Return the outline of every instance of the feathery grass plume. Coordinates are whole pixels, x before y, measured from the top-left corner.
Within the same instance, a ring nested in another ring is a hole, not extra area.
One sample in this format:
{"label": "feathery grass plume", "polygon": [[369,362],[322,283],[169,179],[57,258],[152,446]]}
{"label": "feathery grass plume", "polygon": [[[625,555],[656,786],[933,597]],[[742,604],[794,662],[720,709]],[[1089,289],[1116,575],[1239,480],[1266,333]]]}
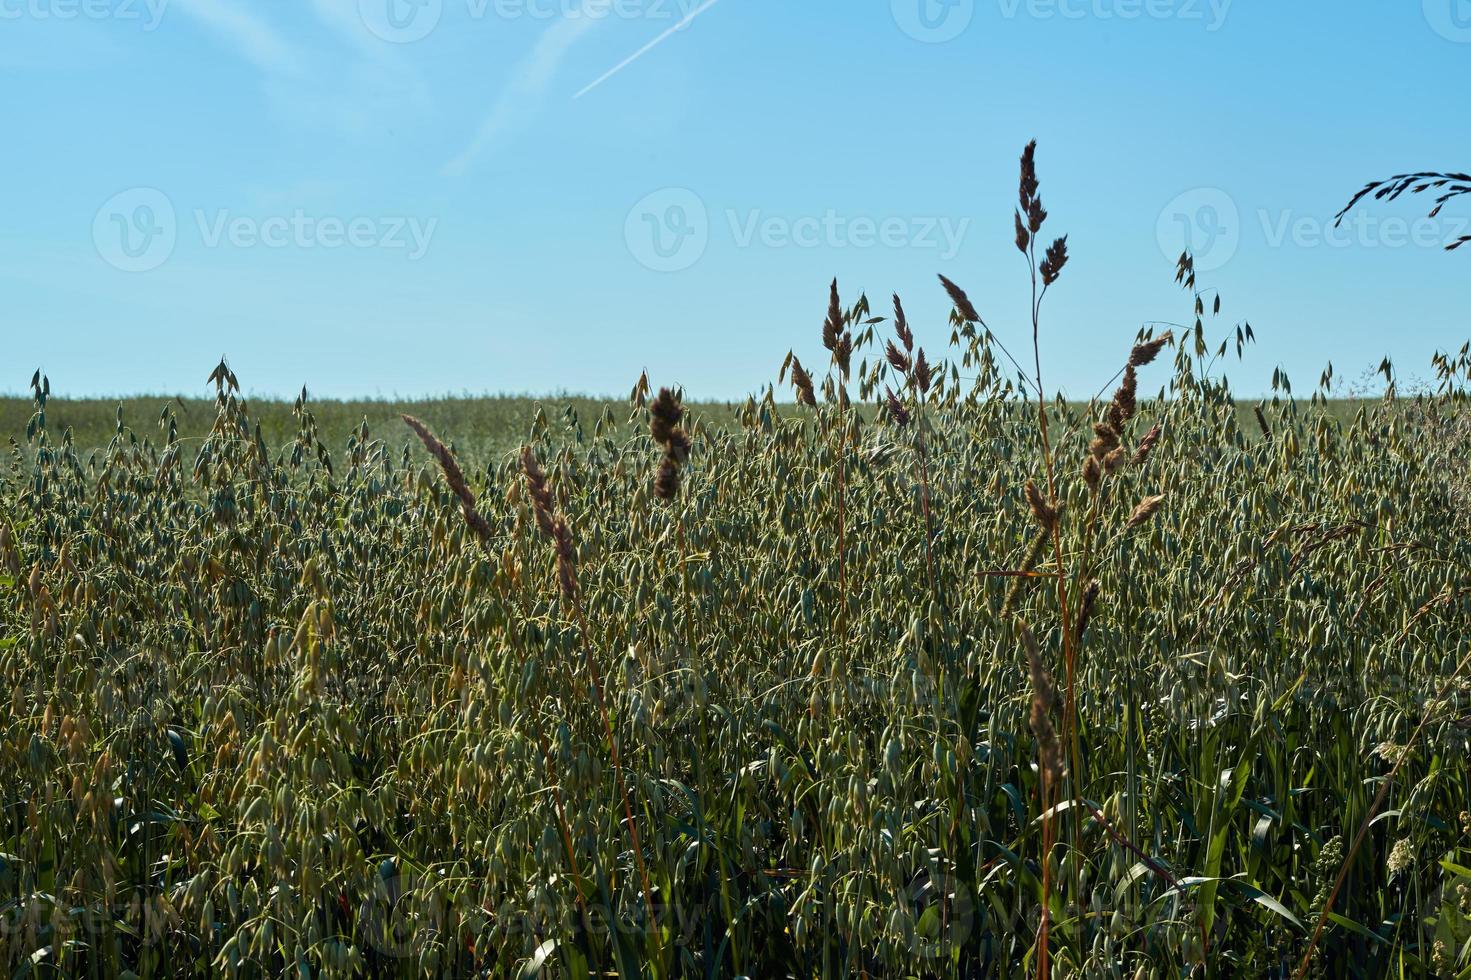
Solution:
{"label": "feathery grass plume", "polygon": [[1038,190],[1039,185],[1036,173],[1035,156],[1037,145],[1035,138],[1027,144],[1022,154],[1020,164],[1020,188],[1019,195],[1022,212],[1030,211],[1031,202]]}
{"label": "feathery grass plume", "polygon": [[1040,270],[1044,286],[1049,286],[1056,282],[1068,260],[1067,243],[1067,236],[1063,236],[1053,242],[1046,252]]}
{"label": "feathery grass plume", "polygon": [[902,428],[908,426],[912,419],[911,414],[894,392],[886,386],[885,390],[886,396],[886,406],[890,417],[896,425]]}
{"label": "feathery grass plume", "polygon": [[556,559],[559,584],[563,595],[568,601],[575,601],[579,595],[579,591],[575,563],[575,548],[570,529],[564,517],[558,516],[555,521],[553,535],[556,547]]}
{"label": "feathery grass plume", "polygon": [[1015,214],[1015,230],[1016,232],[1015,243],[1020,251],[1025,255],[1028,251],[1031,241],[1031,234],[1024,221],[1021,212],[1017,211]]}
{"label": "feathery grass plume", "polygon": [[913,379],[921,394],[928,394],[932,381],[931,368],[926,359],[924,351],[921,347],[915,358],[913,370]]}
{"label": "feathery grass plume", "polygon": [[851,368],[852,341],[851,332],[846,329],[846,320],[842,310],[836,277],[830,285],[830,297],[828,310],[823,326],[822,337],[825,348],[832,352],[833,360],[845,378],[849,375]]}
{"label": "feathery grass plume", "polygon": [[1153,362],[1164,348],[1173,341],[1173,331],[1167,331],[1156,338],[1136,344],[1132,351],[1128,364],[1132,367],[1136,368],[1145,366]]}
{"label": "feathery grass plume", "polygon": [[1126,522],[1126,528],[1133,529],[1147,522],[1157,513],[1165,499],[1165,494],[1145,497],[1136,507]]}
{"label": "feathery grass plume", "polygon": [[670,389],[664,386],[659,391],[650,409],[650,434],[658,444],[667,445],[683,417],[683,408]]}
{"label": "feathery grass plume", "polygon": [[521,454],[521,466],[533,504],[533,514],[539,528],[546,537],[554,539],[556,535],[552,516],[554,508],[552,496],[548,485],[546,476],[530,447],[523,447]]}
{"label": "feathery grass plume", "polygon": [[899,373],[906,376],[909,374],[911,363],[908,355],[897,347],[892,340],[886,344],[885,355],[890,365]]}
{"label": "feathery grass plume", "polygon": [[797,395],[798,403],[812,407],[817,405],[814,386],[812,377],[803,367],[798,359],[794,356],[790,360],[792,383]]}
{"label": "feathery grass plume", "polygon": [[459,500],[467,523],[483,544],[493,536],[493,531],[483,516],[478,512],[476,497],[468,486],[462,471],[450,450],[418,418],[405,414],[400,417],[419,438],[429,452],[437,460],[449,486]]}
{"label": "feathery grass plume", "polygon": [[1162,436],[1162,427],[1161,423],[1156,423],[1146,434],[1139,443],[1133,458],[1134,466],[1144,466]]}
{"label": "feathery grass plume", "polygon": [[981,321],[981,317],[963,289],[944,275],[939,275],[939,279],[950,298],[956,310],[964,321],[975,323]]}
{"label": "feathery grass plume", "polygon": [[829,307],[823,324],[822,341],[825,348],[831,352],[837,352],[843,327],[843,318],[838,289],[838,284],[836,278],[831,282]]}
{"label": "feathery grass plume", "polygon": [[1100,461],[1105,475],[1111,475],[1122,466],[1127,457],[1126,448],[1121,445],[1115,448],[1111,451]]}
{"label": "feathery grass plume", "polygon": [[650,429],[652,438],[664,447],[665,457],[660,466],[654,484],[655,494],[660,500],[671,501],[679,494],[681,468],[688,458],[690,450],[690,443],[687,435],[679,425],[683,418],[684,411],[681,403],[668,387],[661,388],[650,410]]}
{"label": "feathery grass plume", "polygon": [[1083,640],[1092,617],[1095,606],[1100,590],[1100,586],[1097,580],[1091,580],[1086,587],[1081,600],[1079,617],[1076,628],[1076,635],[1079,642]]}
{"label": "feathery grass plume", "polygon": [[1121,435],[1134,416],[1137,409],[1137,376],[1133,364],[1128,364],[1125,368],[1122,380],[1111,401],[1108,414],[1109,424]]}
{"label": "feathery grass plume", "polygon": [[1264,440],[1271,440],[1272,436],[1272,432],[1260,404],[1253,407],[1255,419],[1261,434]]}
{"label": "feathery grass plume", "polygon": [[1102,478],[1102,471],[1099,457],[1090,453],[1086,459],[1083,467],[1082,478],[1086,485],[1091,489],[1096,490]]}
{"label": "feathery grass plume", "polygon": [[1056,689],[1052,674],[1045,662],[1038,643],[1029,628],[1019,620],[1016,625],[1025,650],[1032,693],[1029,725],[1037,741],[1039,753],[1039,763],[1048,784],[1055,785],[1063,772],[1063,755],[1061,742],[1056,733],[1052,718],[1052,711],[1056,701]]}
{"label": "feathery grass plume", "polygon": [[1058,515],[1057,508],[1045,501],[1034,480],[1028,479],[1024,486],[1024,495],[1035,519],[1039,527],[1043,530],[1050,533],[1056,526]]}
{"label": "feathery grass plume", "polygon": [[893,298],[895,332],[906,352],[912,352],[914,348],[914,340],[913,335],[908,325],[906,316],[899,296],[894,293]]}
{"label": "feathery grass plume", "polygon": [[1120,445],[1120,436],[1118,431],[1111,423],[1095,423],[1093,429],[1095,437],[1090,444],[1089,451],[1091,456],[1101,461]]}

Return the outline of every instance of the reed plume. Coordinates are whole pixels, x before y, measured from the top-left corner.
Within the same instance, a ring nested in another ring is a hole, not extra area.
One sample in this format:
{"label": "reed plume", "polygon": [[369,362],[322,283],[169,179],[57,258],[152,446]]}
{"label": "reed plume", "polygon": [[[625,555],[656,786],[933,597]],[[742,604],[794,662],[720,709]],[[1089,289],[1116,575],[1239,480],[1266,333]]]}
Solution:
{"label": "reed plume", "polygon": [[432,433],[424,423],[412,416],[405,414],[400,417],[418,437],[429,452],[437,460],[449,486],[460,502],[467,524],[484,546],[493,536],[493,532],[487,521],[478,511],[476,497],[469,487],[461,469],[450,450]]}
{"label": "reed plume", "polygon": [[678,495],[681,478],[681,469],[688,459],[691,447],[688,436],[680,426],[684,413],[682,405],[670,389],[661,388],[650,410],[650,430],[652,438],[664,448],[665,455],[658,470],[654,484],[655,496],[667,502],[675,499]]}

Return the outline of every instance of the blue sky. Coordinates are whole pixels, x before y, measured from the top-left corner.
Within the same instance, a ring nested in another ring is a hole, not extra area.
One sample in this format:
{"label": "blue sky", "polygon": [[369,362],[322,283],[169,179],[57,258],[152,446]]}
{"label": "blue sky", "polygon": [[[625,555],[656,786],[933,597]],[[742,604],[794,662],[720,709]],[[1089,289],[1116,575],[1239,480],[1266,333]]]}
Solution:
{"label": "blue sky", "polygon": [[1084,396],[1106,381],[1142,322],[1189,318],[1189,300],[1172,284],[1173,260],[1190,228],[1206,285],[1224,293],[1223,328],[1250,319],[1260,345],[1229,372],[1238,392],[1261,393],[1280,364],[1305,392],[1329,359],[1349,379],[1391,354],[1405,375],[1426,374],[1431,353],[1471,337],[1465,313],[1471,253],[1442,253],[1437,243],[1467,231],[1468,206],[1426,225],[1420,200],[1368,208],[1360,223],[1332,236],[1330,217],[1364,181],[1409,169],[1471,167],[1462,82],[1471,63],[1471,2],[1443,0],[604,0],[0,0],[4,186],[0,193],[0,322],[5,338],[0,390],[18,391],[41,365],[58,393],[196,392],[223,351],[249,392],[288,395],[304,384],[325,396],[628,390],[641,369],[698,397],[736,398],[772,380],[789,346],[817,364],[827,281],[837,275],[846,296],[902,294],[922,343],[943,348],[948,305],[934,274],[959,281],[1004,340],[1024,337],[1025,270],[1010,240],[1018,153],[1035,136],[1051,233],[1068,233],[1074,259],[1047,302],[1044,345],[1050,384]]}

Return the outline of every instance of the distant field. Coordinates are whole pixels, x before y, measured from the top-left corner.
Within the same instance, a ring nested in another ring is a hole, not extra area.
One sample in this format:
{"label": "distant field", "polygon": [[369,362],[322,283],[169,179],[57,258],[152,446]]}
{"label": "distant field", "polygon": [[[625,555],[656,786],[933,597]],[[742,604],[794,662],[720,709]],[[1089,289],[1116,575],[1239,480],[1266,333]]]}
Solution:
{"label": "distant field", "polygon": [[[572,429],[563,414],[570,408],[589,432],[606,408],[620,425],[628,421],[629,403],[576,396],[549,396],[545,399],[486,396],[395,401],[381,400],[311,400],[308,405],[318,424],[321,440],[334,454],[343,449],[360,424],[366,419],[371,436],[394,446],[414,441],[399,416],[404,413],[415,415],[443,434],[443,438],[479,462],[482,457],[512,450],[527,438],[539,407],[552,425]],[[184,445],[200,445],[215,420],[216,410],[213,398],[185,398],[163,395],[139,395],[122,398],[49,399],[47,425],[57,435],[71,428],[75,445],[85,451],[106,446],[115,434],[120,405],[124,423],[140,437],[160,442],[159,419],[165,407],[172,405]],[[268,446],[276,448],[293,438],[297,428],[292,401],[246,399],[253,419],[259,423]],[[0,435],[23,442],[25,428],[35,409],[29,397],[0,397]],[[709,406],[713,413],[729,412],[728,405]]]}
{"label": "distant field", "polygon": [[[539,408],[553,428],[572,436],[569,408],[588,433],[606,410],[622,430],[627,424],[631,407],[626,400],[550,394],[543,397],[511,396],[455,397],[409,400],[310,400],[310,408],[317,421],[322,442],[336,455],[365,419],[372,437],[396,446],[409,444],[414,438],[399,418],[403,412],[421,418],[459,451],[480,464],[495,455],[512,451],[527,440]],[[71,428],[74,442],[83,452],[106,447],[115,434],[120,406],[124,423],[141,439],[160,440],[159,419],[165,406],[173,406],[181,440],[187,447],[201,444],[217,414],[213,398],[184,398],[166,395],[138,395],[121,398],[50,398],[47,405],[48,427],[57,435]],[[247,399],[248,407],[270,447],[278,448],[293,437],[297,427],[291,401]],[[27,397],[0,396],[0,440],[12,438],[23,444],[25,428],[35,409]],[[741,402],[691,403],[691,410],[709,422],[723,423],[733,420]],[[1365,401],[1345,399],[1328,402],[1328,415],[1349,422]],[[1252,399],[1238,403],[1238,422],[1244,429],[1253,430]]]}

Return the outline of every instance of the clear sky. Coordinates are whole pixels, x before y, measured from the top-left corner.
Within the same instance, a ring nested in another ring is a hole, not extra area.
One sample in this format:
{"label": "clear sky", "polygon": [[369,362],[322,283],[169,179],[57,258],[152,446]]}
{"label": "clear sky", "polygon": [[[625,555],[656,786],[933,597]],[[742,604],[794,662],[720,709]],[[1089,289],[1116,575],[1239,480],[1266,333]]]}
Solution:
{"label": "clear sky", "polygon": [[0,188],[0,390],[19,391],[40,365],[58,393],[204,392],[204,378],[223,351],[248,392],[289,395],[304,383],[321,396],[563,391],[625,393],[645,366],[656,384],[683,383],[692,397],[737,398],[772,381],[788,347],[818,364],[827,281],[837,275],[845,296],[902,294],[922,344],[944,347],[948,304],[934,274],[959,281],[1004,340],[1023,337],[1024,267],[1011,242],[1017,154],[1035,136],[1051,233],[1069,233],[1073,258],[1044,315],[1049,382],[1086,396],[1110,376],[1141,322],[1189,318],[1189,302],[1172,283],[1173,260],[1190,228],[1205,286],[1221,289],[1227,325],[1250,319],[1261,342],[1230,375],[1238,392],[1261,393],[1280,364],[1306,392],[1329,359],[1349,378],[1392,354],[1404,375],[1427,373],[1430,354],[1470,337],[1471,250],[1446,255],[1438,243],[1467,230],[1470,205],[1423,226],[1424,201],[1370,206],[1362,223],[1331,237],[1330,217],[1366,180],[1410,169],[1471,169],[1465,83],[1471,66],[1471,4],[1463,0],[179,0],[0,0],[0,154],[5,178]]}

